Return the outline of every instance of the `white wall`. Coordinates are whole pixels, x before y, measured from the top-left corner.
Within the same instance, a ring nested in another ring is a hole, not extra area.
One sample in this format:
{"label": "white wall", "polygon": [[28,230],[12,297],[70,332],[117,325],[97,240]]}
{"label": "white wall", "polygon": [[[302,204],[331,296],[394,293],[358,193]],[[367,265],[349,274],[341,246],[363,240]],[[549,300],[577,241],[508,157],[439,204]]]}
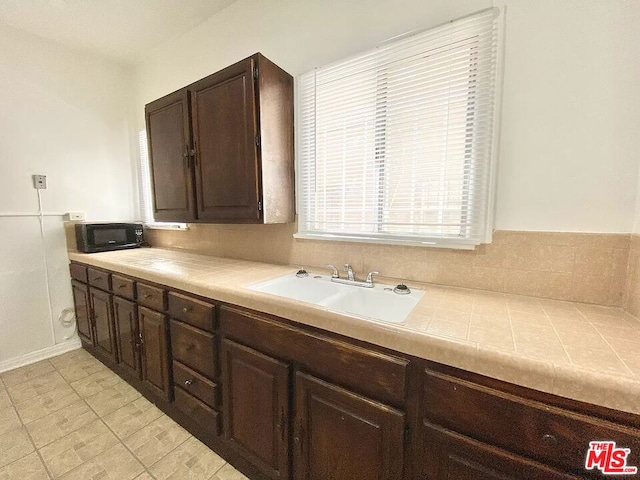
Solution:
{"label": "white wall", "polygon": [[391,37],[415,29],[427,28],[492,5],[507,6],[505,75],[496,220],[496,229],[607,232],[630,232],[633,227],[640,144],[640,96],[637,91],[638,69],[639,2],[627,0],[520,0],[360,0],[352,3],[341,0],[240,0],[187,33],[162,45],[136,68],[137,100],[136,123],[140,130],[144,124],[142,105],[258,51],[295,76],[315,67],[368,48]]}
{"label": "white wall", "polygon": [[37,195],[32,185],[31,174],[47,174],[49,187],[42,192],[43,209],[48,212],[85,211],[88,220],[129,219],[137,215],[132,156],[131,72],[119,65],[67,50],[40,39],[5,26],[0,26],[0,178],[0,333],[0,370],[20,362],[21,357],[63,342],[74,329],[65,329],[57,321],[61,310],[72,305],[62,216],[45,217],[42,237],[39,219],[35,216],[11,217],[7,213],[34,213],[38,211]]}

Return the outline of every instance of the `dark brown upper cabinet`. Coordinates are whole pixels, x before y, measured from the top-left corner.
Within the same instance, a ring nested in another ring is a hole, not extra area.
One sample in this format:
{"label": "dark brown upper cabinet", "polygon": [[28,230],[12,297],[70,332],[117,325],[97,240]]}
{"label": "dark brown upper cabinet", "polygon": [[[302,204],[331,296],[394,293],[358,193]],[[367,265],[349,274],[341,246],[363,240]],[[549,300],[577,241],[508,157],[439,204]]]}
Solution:
{"label": "dark brown upper cabinet", "polygon": [[188,90],[182,90],[162,98],[146,106],[146,122],[151,170],[154,216],[156,221],[171,221],[188,222],[196,219],[195,206],[193,195],[193,172],[191,164],[192,153]]}
{"label": "dark brown upper cabinet", "polygon": [[218,223],[288,223],[294,221],[293,124],[293,80],[290,75],[258,53],[145,106],[155,219],[159,221]]}

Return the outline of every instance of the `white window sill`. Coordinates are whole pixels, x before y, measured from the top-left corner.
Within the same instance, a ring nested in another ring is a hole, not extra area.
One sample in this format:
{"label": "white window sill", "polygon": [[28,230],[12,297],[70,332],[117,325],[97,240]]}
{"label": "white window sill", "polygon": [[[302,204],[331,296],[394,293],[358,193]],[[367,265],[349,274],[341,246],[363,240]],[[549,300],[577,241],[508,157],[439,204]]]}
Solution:
{"label": "white window sill", "polygon": [[156,222],[143,223],[144,228],[150,229],[167,230],[189,230],[189,225],[185,223]]}
{"label": "white window sill", "polygon": [[352,236],[338,235],[326,233],[320,233],[298,232],[293,235],[294,238],[301,239],[325,241],[368,243],[386,245],[397,245],[452,249],[467,250],[474,250],[478,244],[469,240],[443,239],[431,238],[420,239],[398,238],[378,238],[362,236]]}

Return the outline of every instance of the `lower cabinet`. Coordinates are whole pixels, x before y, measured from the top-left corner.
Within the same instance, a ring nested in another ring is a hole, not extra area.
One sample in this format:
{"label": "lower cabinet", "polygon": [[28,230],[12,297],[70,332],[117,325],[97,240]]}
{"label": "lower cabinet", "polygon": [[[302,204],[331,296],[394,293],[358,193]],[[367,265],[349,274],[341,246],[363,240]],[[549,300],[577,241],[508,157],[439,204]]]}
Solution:
{"label": "lower cabinet", "polygon": [[274,479],[289,479],[289,435],[288,430],[290,375],[290,369],[287,364],[250,348],[224,338],[221,349],[223,396],[223,412],[225,437],[230,446],[259,469],[266,477]]}
{"label": "lower cabinet", "polygon": [[[258,468],[265,477],[275,479],[289,479],[289,452],[290,422],[293,435],[293,477],[297,480],[399,480],[403,478],[405,414],[395,409],[314,377],[298,371],[292,384],[290,373],[293,367],[287,363],[225,338],[221,346],[224,426],[225,438],[231,447]],[[289,391],[293,392],[294,404],[290,410]]]}
{"label": "lower cabinet", "polygon": [[137,308],[134,302],[115,296],[113,298],[113,312],[116,342],[119,354],[120,365],[127,373],[135,378],[140,379],[139,339]]}
{"label": "lower cabinet", "polygon": [[294,441],[295,447],[294,466],[295,480],[353,480],[399,480],[403,478],[405,415],[399,411],[298,371],[295,378],[295,414]]}
{"label": "lower cabinet", "polygon": [[145,307],[140,307],[138,312],[139,322],[139,339],[141,355],[141,368],[143,384],[154,394],[167,401],[171,400],[171,387],[168,342],[169,318],[162,313],[151,310]]}
{"label": "lower cabinet", "polygon": [[89,294],[93,315],[94,345],[97,353],[102,356],[110,362],[117,363],[117,351],[113,323],[112,297],[109,293],[93,288],[89,288]]}
{"label": "lower cabinet", "polygon": [[579,477],[559,472],[543,465],[485,444],[456,433],[425,423],[422,427],[423,446],[421,461],[423,468],[418,478],[422,480],[579,480]]}
{"label": "lower cabinet", "polygon": [[96,269],[71,264],[72,286],[79,335],[86,349],[110,366],[191,432],[255,480],[535,480],[568,480],[605,478],[597,471],[583,469],[590,441],[607,440],[629,451],[628,465],[640,466],[640,417],[550,395],[384,349],[268,315],[181,292],[168,292],[166,287]]}
{"label": "lower cabinet", "polygon": [[93,345],[93,338],[89,292],[89,288],[87,285],[76,280],[72,280],[72,291],[75,310],[76,322],[78,335],[82,341],[89,345]]}

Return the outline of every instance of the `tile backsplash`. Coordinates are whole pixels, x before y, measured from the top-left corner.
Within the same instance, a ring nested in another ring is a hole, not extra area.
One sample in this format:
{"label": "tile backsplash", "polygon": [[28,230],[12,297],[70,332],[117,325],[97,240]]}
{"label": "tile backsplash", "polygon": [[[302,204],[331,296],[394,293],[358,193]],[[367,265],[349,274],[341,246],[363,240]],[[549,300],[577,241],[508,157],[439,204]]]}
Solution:
{"label": "tile backsplash", "polygon": [[630,249],[628,267],[627,281],[624,302],[624,307],[628,312],[637,317],[640,317],[640,235],[635,234],[631,236],[630,243]]}
{"label": "tile backsplash", "polygon": [[[288,264],[314,268],[324,268],[325,264],[332,263],[339,267],[349,262],[359,277],[374,269],[387,277],[548,298],[631,308],[636,316],[640,310],[640,239],[627,234],[596,234],[551,232],[495,231],[492,243],[480,246],[473,251],[294,239],[295,224],[279,225],[225,225],[193,224],[188,231],[145,230],[146,239],[152,246],[178,248],[205,254],[279,264]],[[631,275],[626,275],[629,267]]]}

